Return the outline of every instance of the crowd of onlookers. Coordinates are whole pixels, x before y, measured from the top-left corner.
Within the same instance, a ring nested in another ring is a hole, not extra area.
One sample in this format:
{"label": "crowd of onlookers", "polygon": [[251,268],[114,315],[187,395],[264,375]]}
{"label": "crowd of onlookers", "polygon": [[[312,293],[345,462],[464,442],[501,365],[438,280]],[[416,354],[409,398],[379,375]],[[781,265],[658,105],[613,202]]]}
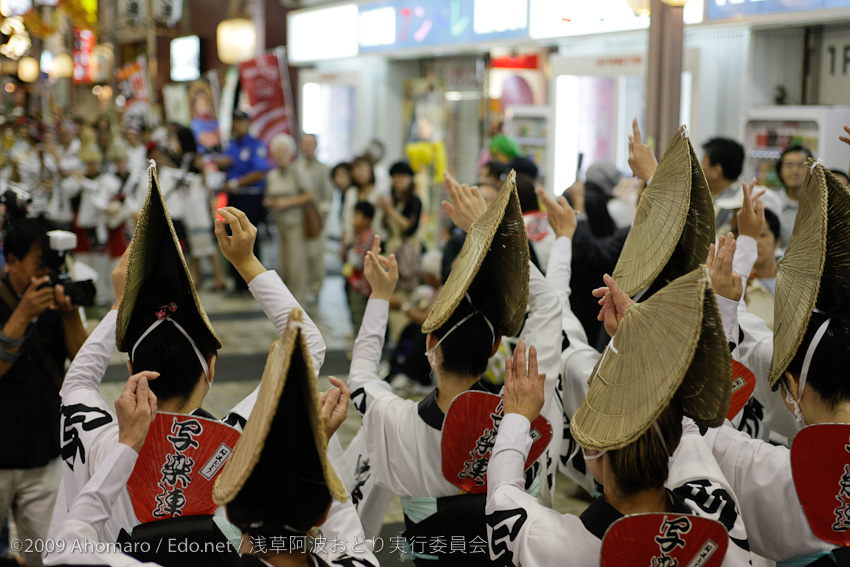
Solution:
{"label": "crowd of onlookers", "polygon": [[[401,279],[393,301],[388,334],[394,349],[387,372],[400,376],[394,384],[416,388],[431,384],[430,371],[423,354],[424,337],[418,329],[466,236],[447,220],[424,238],[431,178],[412,169],[407,160],[385,165],[383,144],[374,140],[358,158],[329,167],[317,159],[318,140],[314,134],[302,134],[299,140],[279,133],[267,145],[252,136],[250,116],[236,110],[230,143],[222,153],[201,155],[191,129],[172,123],[152,129],[121,125],[103,116],[93,121],[65,118],[48,125],[24,116],[5,126],[0,177],[28,193],[30,212],[42,212],[54,227],[72,230],[77,236],[76,259],[89,267],[104,283],[128,242],[147,193],[149,159],[156,162],[161,190],[197,285],[243,295],[248,289],[237,273],[232,273],[234,284],[230,287],[213,240],[215,209],[225,203],[240,208],[273,239],[278,271],[295,297],[308,307],[317,304],[325,276],[325,251],[339,239],[339,258],[353,330],[359,329],[370,290],[363,272],[365,255],[377,234],[384,253],[396,255]],[[621,172],[611,161],[592,163],[564,194],[579,214],[573,254],[572,307],[593,344],[601,349],[607,340],[594,302],[587,299],[603,274],[612,272],[631,226],[636,204],[651,172]],[[810,149],[796,145],[786,148],[775,166],[782,187],[765,191],[766,227],[758,242],[759,259],[747,279],[745,299],[749,308],[771,325],[776,266],[791,233]],[[533,263],[544,270],[554,237],[535,191],[542,185],[538,168],[509,136],[496,134],[482,153],[477,185],[489,204],[510,171],[514,170]],[[721,234],[736,230],[734,211],[742,207],[744,148],[734,140],[716,137],[704,143],[701,164],[713,196],[718,229]],[[109,285],[99,285],[97,301],[105,305],[113,301]],[[633,156],[649,149],[633,139],[629,153]],[[846,180],[844,171],[832,171]]]}

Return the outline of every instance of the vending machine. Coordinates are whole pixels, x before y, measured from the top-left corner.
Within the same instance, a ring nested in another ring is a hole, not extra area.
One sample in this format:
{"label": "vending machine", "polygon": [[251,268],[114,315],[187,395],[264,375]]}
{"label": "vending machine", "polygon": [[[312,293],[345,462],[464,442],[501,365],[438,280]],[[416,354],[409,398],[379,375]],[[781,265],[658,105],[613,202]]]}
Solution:
{"label": "vending machine", "polygon": [[847,170],[850,159],[850,147],[839,141],[839,136],[846,135],[842,127],[850,124],[850,106],[767,106],[745,109],[742,114],[742,131],[740,137],[746,150],[743,179],[757,178],[759,184],[771,187],[780,187],[776,171],[776,163],[784,148],[794,145],[806,146],[829,169]]}

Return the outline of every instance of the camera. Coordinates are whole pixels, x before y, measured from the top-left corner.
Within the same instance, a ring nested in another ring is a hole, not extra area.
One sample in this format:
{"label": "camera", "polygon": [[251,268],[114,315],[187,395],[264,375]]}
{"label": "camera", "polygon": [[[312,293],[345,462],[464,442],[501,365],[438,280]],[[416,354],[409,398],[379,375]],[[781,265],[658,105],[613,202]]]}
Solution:
{"label": "camera", "polygon": [[[58,284],[62,285],[66,294],[75,306],[90,307],[95,304],[96,290],[93,280],[74,281],[69,271],[67,261],[67,252],[74,250],[77,244],[77,236],[72,232],[61,230],[52,230],[47,232],[48,246],[43,252],[43,261],[49,270],[49,281],[41,287],[52,287]],[[3,229],[7,232],[12,225],[28,216],[32,198],[28,192],[9,183],[9,188],[0,195],[0,204],[5,205],[5,214],[3,220]]]}
{"label": "camera", "polygon": [[43,253],[43,263],[48,267],[50,281],[45,286],[62,285],[66,296],[70,298],[73,305],[87,307],[95,305],[96,288],[92,280],[74,281],[67,267],[66,253],[76,248],[77,238],[74,233],[62,230],[53,230],[47,232],[49,246]]}

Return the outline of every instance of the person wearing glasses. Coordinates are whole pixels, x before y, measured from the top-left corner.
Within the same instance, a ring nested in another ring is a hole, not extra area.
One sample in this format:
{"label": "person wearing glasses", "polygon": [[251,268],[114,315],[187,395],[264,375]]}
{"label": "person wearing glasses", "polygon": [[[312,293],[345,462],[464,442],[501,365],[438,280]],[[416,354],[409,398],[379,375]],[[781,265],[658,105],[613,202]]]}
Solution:
{"label": "person wearing glasses", "polygon": [[781,246],[784,250],[790,238],[797,212],[799,199],[802,188],[806,175],[806,160],[813,157],[812,151],[802,145],[791,145],[784,150],[776,164],[777,175],[784,189],[777,192],[782,202],[782,210],[780,219],[781,231]]}

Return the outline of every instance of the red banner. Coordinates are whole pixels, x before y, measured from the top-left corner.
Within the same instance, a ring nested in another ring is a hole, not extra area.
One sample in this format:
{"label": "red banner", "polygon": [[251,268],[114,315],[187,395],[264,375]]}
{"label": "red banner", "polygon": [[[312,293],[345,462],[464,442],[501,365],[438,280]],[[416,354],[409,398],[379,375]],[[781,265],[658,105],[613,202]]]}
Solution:
{"label": "red banner", "polygon": [[282,70],[286,70],[286,62],[275,52],[271,52],[239,65],[241,83],[247,94],[252,108],[251,113],[252,122],[258,129],[259,139],[267,145],[276,134],[283,133],[294,135],[294,124],[292,123],[288,96],[289,86],[287,76],[282,76]]}

